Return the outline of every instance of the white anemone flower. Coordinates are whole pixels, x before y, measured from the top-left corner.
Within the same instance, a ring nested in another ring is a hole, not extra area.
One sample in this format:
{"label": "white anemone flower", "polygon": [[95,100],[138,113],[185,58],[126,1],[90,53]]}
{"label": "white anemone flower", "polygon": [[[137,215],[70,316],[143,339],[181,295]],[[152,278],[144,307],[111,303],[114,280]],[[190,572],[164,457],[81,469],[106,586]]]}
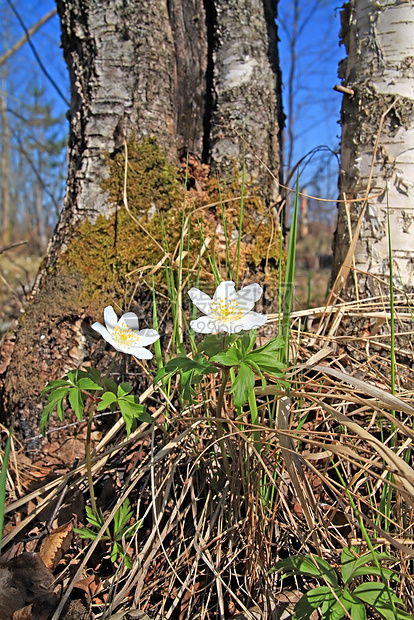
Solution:
{"label": "white anemone flower", "polygon": [[189,290],[188,294],[194,304],[204,315],[189,323],[194,331],[205,334],[222,332],[237,333],[243,330],[257,329],[266,322],[268,316],[252,311],[254,304],[261,297],[263,290],[261,286],[255,282],[235,292],[235,283],[231,281],[223,281],[217,288],[212,299],[205,293],[194,287]]}
{"label": "white anemone flower", "polygon": [[128,312],[122,315],[119,321],[112,306],[107,306],[104,310],[105,327],[100,322],[95,322],[91,327],[96,331],[114,348],[118,351],[130,354],[139,359],[151,359],[153,355],[146,347],[159,339],[159,335],[157,331],[153,329],[145,329],[139,330],[138,316],[132,312]]}

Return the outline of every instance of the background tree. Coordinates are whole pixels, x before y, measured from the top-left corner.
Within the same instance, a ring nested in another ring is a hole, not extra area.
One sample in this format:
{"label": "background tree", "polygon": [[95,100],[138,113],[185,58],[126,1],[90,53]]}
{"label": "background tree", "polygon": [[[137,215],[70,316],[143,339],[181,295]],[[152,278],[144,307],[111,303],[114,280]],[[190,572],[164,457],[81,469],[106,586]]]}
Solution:
{"label": "background tree", "polygon": [[[343,85],[349,91],[343,96],[342,116],[341,170],[339,180],[340,199],[346,200],[339,203],[338,220],[334,243],[334,275],[345,281],[352,266],[352,256],[348,256],[344,269],[339,270],[348,253],[351,237],[357,237],[354,257],[359,293],[365,296],[376,294],[378,283],[387,279],[389,272],[387,209],[388,201],[393,252],[394,276],[406,289],[414,286],[414,247],[412,241],[414,214],[413,208],[414,190],[414,90],[413,84],[414,58],[414,7],[411,1],[396,2],[385,0],[378,5],[368,0],[352,0],[346,4],[341,13],[341,36],[348,55],[339,67]],[[361,202],[345,202],[357,199]]]}
{"label": "background tree", "polygon": [[[58,0],[58,9],[62,26],[62,42],[71,82],[69,156],[67,190],[64,207],[31,301],[17,332],[13,353],[4,383],[4,401],[8,412],[17,411],[23,434],[37,434],[38,393],[46,381],[81,363],[88,354],[90,315],[108,301],[105,297],[118,274],[140,260],[129,262],[124,258],[143,244],[150,262],[149,239],[142,231],[142,225],[153,226],[159,211],[172,221],[177,189],[174,169],[166,162],[177,163],[180,153],[190,151],[226,184],[236,182],[244,162],[249,189],[269,205],[277,199],[280,150],[281,109],[276,26],[276,3],[272,0],[218,0],[185,2],[127,1],[121,5],[113,0],[103,2]],[[125,139],[130,145],[129,163],[144,172],[128,198],[136,201],[141,225],[135,226],[124,212],[116,211],[123,201],[116,181],[123,180]],[[98,275],[94,281],[89,277],[95,266]],[[273,176],[264,172],[263,164],[273,172]],[[157,139],[157,147],[148,137]],[[243,136],[250,147],[245,149]]]}
{"label": "background tree", "polygon": [[63,178],[66,155],[66,126],[55,110],[55,103],[50,95],[46,95],[45,78],[38,66],[25,52],[24,45],[28,40],[37,54],[36,50],[30,38],[52,18],[57,11],[49,11],[30,28],[26,30],[23,37],[17,38],[15,30],[16,17],[9,4],[1,7],[4,17],[0,48],[0,186],[2,199],[0,205],[0,230],[4,246],[13,241],[24,239],[29,242],[29,252],[44,254],[49,237],[61,207],[64,187]]}

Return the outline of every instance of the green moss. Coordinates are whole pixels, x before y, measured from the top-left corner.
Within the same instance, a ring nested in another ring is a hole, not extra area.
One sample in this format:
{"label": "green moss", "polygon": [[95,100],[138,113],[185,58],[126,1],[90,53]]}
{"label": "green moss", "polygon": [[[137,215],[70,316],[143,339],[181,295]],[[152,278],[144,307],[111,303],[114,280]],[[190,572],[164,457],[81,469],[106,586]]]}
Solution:
{"label": "green moss", "polygon": [[[206,181],[202,192],[185,192],[184,185],[178,181],[178,170],[168,162],[154,139],[147,139],[142,142],[130,140],[128,144],[127,192],[129,213],[123,206],[124,168],[124,153],[119,153],[112,159],[108,158],[109,177],[102,185],[118,208],[111,218],[99,216],[95,223],[83,222],[59,262],[61,267],[77,273],[83,282],[82,302],[87,306],[121,302],[137,283],[145,286],[146,278],[154,266],[165,257],[167,242],[169,253],[174,252],[180,241],[184,197],[187,213],[192,212],[188,237],[184,241],[184,250],[190,252],[184,261],[188,267],[198,266],[201,236],[214,238],[216,256],[225,264],[225,244],[222,232],[220,200],[217,181],[213,179]],[[250,280],[277,281],[273,266],[279,262],[279,234],[272,228],[271,217],[260,198],[246,187],[245,193],[240,275],[251,273]],[[240,199],[225,203],[228,236],[236,238],[240,215]],[[240,195],[240,183],[235,176],[235,182],[223,190],[222,196],[224,200]],[[203,283],[212,283],[211,269],[205,254],[201,262],[201,279]],[[164,267],[153,273],[158,289],[167,292]],[[234,257],[237,243],[233,240],[229,253]],[[201,223],[202,235],[194,213],[196,208]],[[218,203],[207,208],[197,209],[213,203]],[[269,269],[265,272],[266,256]],[[151,287],[152,277],[146,282]]]}

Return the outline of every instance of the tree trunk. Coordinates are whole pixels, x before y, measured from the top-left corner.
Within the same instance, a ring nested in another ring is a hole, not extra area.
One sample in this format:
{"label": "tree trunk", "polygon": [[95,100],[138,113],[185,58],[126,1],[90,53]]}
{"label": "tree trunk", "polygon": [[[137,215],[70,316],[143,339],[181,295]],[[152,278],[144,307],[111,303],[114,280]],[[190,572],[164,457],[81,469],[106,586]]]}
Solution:
{"label": "tree trunk", "polygon": [[[412,241],[414,213],[414,7],[411,0],[401,1],[385,0],[379,4],[369,0],[351,0],[343,9],[341,15],[342,28],[341,34],[348,56],[340,65],[340,75],[345,86],[353,91],[354,95],[344,94],[342,108],[342,123],[341,166],[339,182],[340,199],[351,200],[360,199],[360,202],[340,202],[334,244],[334,275],[337,276],[350,246],[350,225],[353,235],[358,233],[357,223],[361,216],[361,226],[354,256],[358,291],[363,296],[377,294],[379,281],[386,281],[389,275],[387,204],[389,209],[394,275],[397,282],[407,288],[414,287],[414,246]],[[380,119],[387,111],[381,131]],[[366,192],[371,197],[364,208]],[[342,269],[341,274],[347,276],[347,270]],[[379,133],[378,145],[374,144]],[[348,256],[348,264],[353,260]]]}
{"label": "tree trunk", "polygon": [[[241,171],[244,151],[243,136],[249,145],[245,154],[246,177],[270,206],[277,198],[280,157],[281,104],[275,19],[276,0],[126,0],[122,3],[111,0],[58,0],[57,4],[62,26],[62,42],[71,82],[69,157],[67,190],[63,211],[37,280],[33,296],[17,331],[14,349],[3,383],[3,403],[8,413],[16,412],[23,436],[37,435],[40,407],[38,396],[47,381],[82,363],[89,356],[93,337],[89,327],[92,317],[99,320],[104,298],[102,286],[109,292],[113,272],[129,271],[122,261],[140,245],[147,245],[150,241],[138,226],[133,229],[122,208],[122,191],[114,190],[115,176],[123,182],[124,166],[121,162],[126,142],[131,145],[128,171],[145,166],[144,181],[128,190],[128,200],[135,205],[145,226],[152,226],[154,212],[168,213],[168,206],[175,196],[176,171],[163,162],[163,156],[173,165],[189,150],[198,162],[210,165],[214,175],[229,176],[231,169]],[[101,279],[92,284],[88,274],[94,263]],[[89,253],[100,233],[95,255]],[[151,261],[149,251],[138,267]],[[266,174],[260,161],[272,171],[273,177]]]}
{"label": "tree trunk", "polygon": [[1,237],[3,245],[9,245],[11,238],[11,215],[10,192],[11,163],[10,148],[10,129],[7,114],[5,97],[2,93],[0,97],[0,113],[2,132],[1,159],[0,161],[1,179]]}

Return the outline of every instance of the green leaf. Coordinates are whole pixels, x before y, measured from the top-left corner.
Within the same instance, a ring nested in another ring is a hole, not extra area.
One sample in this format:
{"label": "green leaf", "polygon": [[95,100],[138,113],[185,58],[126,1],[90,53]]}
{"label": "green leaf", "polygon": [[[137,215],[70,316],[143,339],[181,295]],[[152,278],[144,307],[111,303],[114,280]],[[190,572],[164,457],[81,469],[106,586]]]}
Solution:
{"label": "green leaf", "polygon": [[65,387],[61,387],[57,389],[49,395],[45,408],[43,410],[40,422],[40,430],[43,435],[45,435],[47,425],[51,414],[55,407],[59,407],[58,413],[60,418],[63,413],[62,404],[64,399],[69,391],[66,381],[65,383]]}
{"label": "green leaf", "polygon": [[112,379],[106,378],[104,382],[104,383],[103,387],[107,390],[114,393],[115,394],[117,394],[118,386]]}
{"label": "green leaf", "polygon": [[210,358],[210,362],[214,362],[219,363],[226,366],[234,366],[238,365],[242,358],[241,352],[235,347],[231,347],[225,351],[223,351]]}
{"label": "green leaf", "polygon": [[260,347],[256,348],[254,352],[260,353],[263,352],[269,353],[278,350],[282,349],[284,346],[284,338],[279,335]]}
{"label": "green leaf", "polygon": [[126,382],[122,382],[118,387],[117,394],[118,398],[124,397],[126,395],[131,393],[133,389],[133,388],[130,384]]}
{"label": "green leaf", "polygon": [[[271,570],[274,571],[287,573],[297,575],[309,575],[319,578],[323,578],[333,587],[337,587],[338,583],[337,574],[330,564],[318,556],[314,555],[313,559],[308,555],[298,555],[294,556],[291,556],[281,561],[277,562]],[[316,561],[317,566],[314,565]]]}
{"label": "green leaf", "polygon": [[321,586],[309,591],[302,596],[295,606],[293,616],[294,620],[310,620],[312,613],[320,608],[324,601],[326,596],[331,594],[330,590],[328,586]]}
{"label": "green leaf", "polygon": [[0,551],[1,549],[1,540],[3,531],[4,517],[4,508],[6,500],[6,492],[7,474],[9,458],[11,447],[12,436],[13,430],[13,423],[12,421],[10,428],[5,447],[3,456],[3,460],[1,468],[0,477]]}
{"label": "green leaf", "polygon": [[205,353],[210,358],[218,353],[231,344],[236,340],[236,336],[232,335],[214,334],[207,334],[198,346],[197,351],[200,353]]}
{"label": "green leaf", "polygon": [[352,551],[356,552],[358,550],[353,546],[349,550],[346,546],[342,552],[341,556],[342,570],[342,576],[345,583],[346,584],[350,582],[355,572],[358,568],[371,563],[393,560],[392,556],[386,552],[381,553],[371,552],[366,553],[360,556],[355,556]]}
{"label": "green leaf", "polygon": [[255,382],[254,374],[250,367],[245,363],[241,362],[238,368],[236,377],[232,384],[230,391],[233,395],[233,400],[235,407],[242,407],[245,402],[247,401],[250,390],[254,388]]}
{"label": "green leaf", "polygon": [[235,342],[239,346],[244,358],[249,352],[250,352],[254,345],[256,341],[257,337],[257,330],[250,330],[243,333],[241,337]]}
{"label": "green leaf", "polygon": [[[368,582],[359,585],[353,592],[354,596],[372,607],[385,618],[392,620],[394,619],[394,613],[390,601],[390,597],[394,604],[395,605],[402,605],[403,603],[389,587],[387,590],[387,585],[379,582]],[[398,610],[399,618],[409,620],[410,616]]]}
{"label": "green leaf", "polygon": [[100,511],[96,512],[93,511],[91,507],[87,506],[86,505],[85,511],[86,509],[86,513],[87,521],[92,525],[93,525],[99,529],[103,526],[104,522],[104,520],[103,516]]}
{"label": "green leaf", "polygon": [[97,411],[101,411],[109,407],[113,404],[117,402],[117,398],[115,394],[112,392],[105,392],[101,397],[101,399],[97,406]]}
{"label": "green leaf", "polygon": [[130,504],[129,500],[127,497],[116,513],[114,517],[114,537],[117,538],[118,536],[122,537],[123,531],[129,520],[132,518],[133,514]]}
{"label": "green leaf", "polygon": [[96,383],[90,378],[89,377],[85,377],[80,379],[77,381],[77,386],[81,389],[90,391],[91,390],[102,390],[102,387]]}
{"label": "green leaf", "polygon": [[79,535],[81,539],[88,539],[95,540],[97,536],[97,532],[92,530],[88,528],[73,528],[73,531]]}
{"label": "green leaf", "polygon": [[345,616],[345,612],[341,604],[338,600],[341,594],[341,588],[335,588],[332,593],[331,591],[324,596],[324,600],[321,606],[322,617],[327,620],[341,620]]}
{"label": "green leaf", "polygon": [[350,613],[352,620],[366,620],[366,609],[364,605],[360,603],[355,603],[351,606],[350,611]]}
{"label": "green leaf", "polygon": [[69,387],[70,385],[68,381],[63,379],[61,380],[57,380],[48,382],[47,386],[43,389],[40,395],[42,398],[49,392],[57,388],[62,387]]}
{"label": "green leaf", "polygon": [[84,409],[84,402],[82,394],[79,388],[73,387],[69,389],[68,398],[70,405],[79,421],[82,420],[83,413]]}
{"label": "green leaf", "polygon": [[133,395],[128,395],[118,399],[118,403],[121,411],[122,416],[125,422],[126,431],[128,437],[136,420],[140,420],[150,424],[153,422],[153,418],[146,412],[144,407],[139,403],[138,398]]}
{"label": "green leaf", "polygon": [[274,374],[279,375],[283,373],[286,369],[286,365],[277,360],[273,353],[257,353],[256,351],[252,351],[246,358],[246,362],[253,361],[259,366],[261,370],[270,374]]}
{"label": "green leaf", "polygon": [[381,577],[379,578],[390,580],[395,579],[393,580],[399,581],[399,575],[394,570],[385,568],[383,567],[379,568],[375,566],[370,566],[366,567],[361,567],[355,570],[352,576],[354,577],[367,575]]}
{"label": "green leaf", "polygon": [[131,569],[132,569],[132,563],[131,558],[128,553],[125,553],[123,556],[123,562],[126,568]]}
{"label": "green leaf", "polygon": [[95,383],[100,384],[101,378],[101,372],[99,369],[92,367],[87,367],[89,368],[84,368],[81,370],[95,382]]}
{"label": "green leaf", "polygon": [[73,385],[75,385],[77,381],[79,371],[77,370],[73,370],[67,372],[68,381]]}

